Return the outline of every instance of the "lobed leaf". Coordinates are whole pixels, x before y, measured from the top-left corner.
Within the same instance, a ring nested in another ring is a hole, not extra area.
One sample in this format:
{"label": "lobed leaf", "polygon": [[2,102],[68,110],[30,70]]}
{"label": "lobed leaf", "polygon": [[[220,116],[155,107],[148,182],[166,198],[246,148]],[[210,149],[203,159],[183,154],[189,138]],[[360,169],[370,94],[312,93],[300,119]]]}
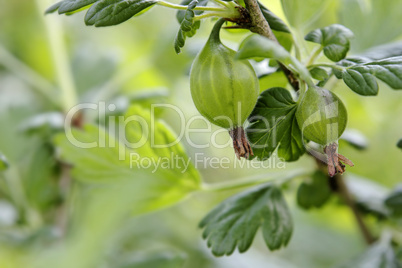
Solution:
{"label": "lobed leaf", "polygon": [[[185,16],[186,12],[186,10],[178,10],[176,14],[176,18],[180,24],[181,24]],[[210,0],[199,0],[197,6],[206,6],[209,1]],[[184,0],[179,4],[182,5],[187,5],[187,6],[194,0]],[[199,15],[203,13],[205,11],[194,11],[195,15]]]}
{"label": "lobed leaf", "polygon": [[311,177],[311,182],[303,182],[299,187],[297,193],[297,202],[299,206],[305,209],[315,208],[319,208],[323,206],[327,202],[331,196],[332,191],[329,185],[328,178],[327,174],[326,174],[321,171],[316,171]]}
{"label": "lobed leaf", "polygon": [[196,21],[194,22],[195,13],[193,9],[200,3],[196,0],[192,0],[189,4],[187,9],[181,22],[180,28],[175,39],[174,45],[176,53],[178,54],[181,52],[181,48],[183,48],[185,44],[186,37],[192,37],[200,26],[200,21]]}
{"label": "lobed leaf", "polygon": [[287,245],[292,235],[293,225],[289,211],[280,189],[272,184],[265,184],[228,198],[210,212],[200,223],[200,227],[204,229],[203,238],[207,240],[208,247],[212,248],[212,253],[217,256],[231,255],[237,246],[239,252],[246,252],[251,245],[258,229],[261,227],[264,239],[266,244],[270,250],[276,250]]}
{"label": "lobed leaf", "polygon": [[343,79],[346,85],[358,94],[366,96],[373,96],[378,94],[378,85],[376,78],[381,80],[392,88],[395,89],[402,89],[402,56],[398,57],[394,57],[372,62],[369,61],[365,58],[357,58],[350,60],[342,61],[340,64],[347,67],[340,72],[335,72],[336,76]]}
{"label": "lobed leaf", "polygon": [[304,154],[305,150],[302,139],[301,131],[297,123],[295,113],[298,105],[293,100],[288,90],[281,88],[272,88],[261,93],[254,109],[249,117],[250,124],[246,130],[249,141],[255,155],[259,160],[263,161],[269,158],[278,147],[278,156],[287,161],[294,161]]}
{"label": "lobed leaf", "polygon": [[353,32],[344,26],[338,24],[334,24],[327,27],[319,29],[314,30],[309,33],[305,36],[305,40],[313,42],[320,44],[323,48],[324,53],[327,58],[335,62],[337,62],[345,58],[350,48],[350,39],[354,38]]}

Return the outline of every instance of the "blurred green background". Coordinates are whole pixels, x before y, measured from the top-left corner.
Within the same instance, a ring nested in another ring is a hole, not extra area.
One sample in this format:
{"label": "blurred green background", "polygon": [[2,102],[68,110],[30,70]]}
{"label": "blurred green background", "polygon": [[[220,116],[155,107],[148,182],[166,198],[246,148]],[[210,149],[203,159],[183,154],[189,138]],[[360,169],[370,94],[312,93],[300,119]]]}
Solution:
{"label": "blurred green background", "polygon": [[[215,267],[241,268],[248,267],[309,268],[334,267],[359,254],[365,247],[352,215],[348,209],[339,205],[335,197],[324,209],[307,211],[298,208],[294,199],[298,183],[289,184],[286,197],[292,213],[295,226],[293,237],[288,247],[277,252],[269,252],[260,236],[256,236],[252,248],[245,254],[236,253],[229,257],[214,258],[208,249],[197,226],[202,217],[221,200],[236,192],[198,192],[174,206],[136,217],[120,219],[115,209],[123,202],[117,195],[92,200],[79,192],[70,190],[75,186],[63,177],[65,171],[57,162],[51,136],[61,127],[60,112],[67,112],[76,102],[99,101],[114,102],[122,113],[130,103],[138,103],[146,107],[151,103],[170,103],[178,106],[188,118],[198,114],[191,100],[188,75],[192,60],[205,42],[212,25],[212,21],[206,21],[194,38],[188,40],[182,54],[176,55],[172,45],[179,26],[175,19],[175,11],[159,7],[115,27],[101,28],[85,27],[83,20],[84,12],[72,16],[44,15],[44,10],[53,2],[45,0],[0,0],[0,150],[8,159],[10,168],[0,174],[0,268],[29,267]],[[357,130],[367,138],[368,148],[362,152],[344,143],[339,150],[354,162],[355,167],[348,169],[345,178],[355,181],[365,181],[357,186],[358,190],[374,188],[374,195],[392,188],[402,181],[402,152],[395,145],[402,136],[402,94],[381,84],[378,97],[359,97],[339,81],[335,90],[347,107],[349,114],[348,130]],[[355,33],[351,54],[361,54],[371,47],[399,41],[402,47],[402,0],[339,0],[319,1],[307,0],[298,10],[293,23],[300,26],[294,30],[304,35],[313,29],[335,23],[343,24]],[[284,170],[274,169],[247,169],[238,167],[229,169],[200,169],[203,181],[211,183],[240,179],[252,175],[271,177]],[[189,156],[202,152],[207,156],[233,156],[232,148],[218,149],[194,149],[184,143]],[[221,34],[225,44],[235,49],[248,32],[231,30]],[[314,168],[314,160],[306,156],[295,163],[286,163],[286,173],[304,167]],[[177,133],[181,130],[176,116],[171,110],[158,113]],[[264,0],[265,5],[285,20],[279,0]],[[71,240],[63,229],[68,221],[74,221],[79,233]],[[209,133],[192,133],[191,137],[200,142],[211,140]],[[382,225],[373,217],[368,217],[369,226],[377,232]],[[86,122],[97,122],[96,115],[87,114]],[[218,138],[224,144],[230,137],[223,132]],[[79,213],[81,207],[88,209],[83,215]],[[370,193],[363,198],[371,199]]]}

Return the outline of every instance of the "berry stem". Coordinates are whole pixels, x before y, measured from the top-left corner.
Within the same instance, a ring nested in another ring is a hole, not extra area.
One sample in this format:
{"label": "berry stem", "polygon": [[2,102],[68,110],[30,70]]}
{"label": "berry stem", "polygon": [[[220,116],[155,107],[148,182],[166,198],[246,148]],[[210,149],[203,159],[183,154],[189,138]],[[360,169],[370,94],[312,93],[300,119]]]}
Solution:
{"label": "berry stem", "polygon": [[213,27],[213,28],[210,35],[210,39],[214,40],[216,43],[220,43],[220,30],[222,26],[225,22],[225,19],[222,18],[218,20]]}

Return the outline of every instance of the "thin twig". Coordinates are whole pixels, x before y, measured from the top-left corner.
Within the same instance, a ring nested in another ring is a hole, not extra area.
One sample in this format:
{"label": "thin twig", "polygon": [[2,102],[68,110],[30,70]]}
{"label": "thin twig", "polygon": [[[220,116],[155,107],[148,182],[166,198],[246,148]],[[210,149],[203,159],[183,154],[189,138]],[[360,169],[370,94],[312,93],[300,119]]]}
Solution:
{"label": "thin twig", "polygon": [[365,240],[368,245],[372,244],[376,240],[365,223],[360,212],[357,207],[356,203],[354,199],[351,195],[344,180],[341,175],[337,174],[334,178],[338,189],[337,190],[340,196],[344,201],[350,208],[352,211],[357,223],[360,230]]}
{"label": "thin twig", "polygon": [[[340,196],[340,197],[351,210],[356,221],[360,231],[366,243],[369,245],[376,241],[375,237],[373,236],[365,222],[364,223],[363,217],[358,208],[355,200],[351,194],[341,174],[336,174],[332,177],[328,175],[328,181],[330,185],[332,190]],[[325,173],[327,169],[327,165],[319,160],[315,158],[317,164],[319,169],[320,169]],[[313,157],[313,155],[309,155]]]}
{"label": "thin twig", "polygon": [[[261,35],[266,37],[275,42],[279,43],[276,37],[273,33],[272,30],[263,15],[257,1],[255,0],[244,0],[245,4],[250,16],[251,21],[249,29],[250,31]],[[299,91],[299,81],[297,77],[283,64],[278,62],[282,70],[285,74],[290,84],[291,84],[295,91]]]}

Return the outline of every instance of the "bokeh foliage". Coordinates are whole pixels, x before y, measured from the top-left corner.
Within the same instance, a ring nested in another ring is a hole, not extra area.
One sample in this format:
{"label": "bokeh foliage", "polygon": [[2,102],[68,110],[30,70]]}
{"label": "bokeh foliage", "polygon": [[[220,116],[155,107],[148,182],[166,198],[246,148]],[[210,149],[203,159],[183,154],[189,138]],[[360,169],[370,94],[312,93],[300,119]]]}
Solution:
{"label": "bokeh foliage", "polygon": [[[44,17],[43,13],[52,1],[10,1],[2,0],[0,14],[0,266],[7,268],[34,267],[264,267],[332,267],[356,256],[355,261],[340,267],[360,267],[365,257],[358,256],[364,249],[349,211],[330,198],[322,209],[306,212],[299,209],[294,194],[285,195],[296,223],[293,237],[289,247],[274,253],[267,253],[263,237],[258,237],[247,254],[215,259],[202,241],[197,224],[215,204],[237,192],[233,191],[198,193],[172,207],[162,208],[183,198],[200,187],[199,171],[203,180],[210,183],[236,180],[250,174],[271,177],[279,170],[271,169],[209,169],[193,170],[188,174],[150,174],[125,169],[127,163],[113,162],[115,152],[111,152],[109,164],[88,163],[74,156],[83,154],[65,144],[60,124],[50,113],[63,114],[69,105],[58,101],[61,88],[73,87],[77,93],[76,101],[102,100],[117,105],[116,113],[123,115],[131,104],[137,105],[128,112],[140,112],[151,103],[161,101],[178,105],[188,116],[197,114],[189,96],[188,73],[192,59],[204,43],[212,24],[204,23],[197,36],[187,42],[182,54],[176,55],[172,45],[178,28],[173,11],[156,9],[116,27],[101,29],[85,28],[82,18],[51,16]],[[375,97],[360,97],[339,82],[335,90],[344,100],[350,115],[348,128],[360,130],[369,142],[367,150],[359,151],[344,142],[342,149],[355,163],[350,180],[353,192],[367,212],[369,225],[377,232],[382,224],[379,214],[392,212],[398,199],[387,198],[391,211],[381,206],[381,202],[401,179],[402,169],[402,152],[395,145],[402,136],[402,96],[380,82],[379,96]],[[279,0],[262,2],[276,14],[302,33],[299,39],[312,30],[335,23],[343,24],[354,32],[355,38],[350,41],[352,54],[371,54],[365,50],[393,42],[392,52],[401,48],[402,31],[399,26],[402,0],[375,1],[334,0],[293,2],[292,8],[282,9]],[[222,38],[230,47],[237,48],[237,43],[247,35],[244,31],[223,33]],[[176,132],[181,132],[175,116],[171,111],[160,111],[158,115]],[[299,162],[288,164],[287,171],[314,165],[313,160],[303,156]],[[74,182],[66,180],[66,167],[59,163],[60,158],[77,165],[73,172]],[[118,186],[111,186],[106,183],[90,184],[91,177],[122,180]],[[153,190],[150,196],[131,181],[125,181],[126,174],[141,179],[141,187],[147,186]],[[204,149],[204,153],[211,156],[232,155],[230,149]],[[94,127],[89,126],[76,134],[93,140]],[[390,254],[386,248],[373,246],[369,252],[380,252],[387,261]],[[89,113],[87,120],[94,124],[99,121],[96,114]],[[300,182],[288,183],[289,192],[295,192]],[[302,47],[302,53],[309,54],[314,46]],[[195,154],[191,146],[183,145],[190,156]],[[32,124],[38,116],[44,118],[36,126]],[[164,183],[163,178],[171,179],[178,184]],[[312,187],[314,178],[306,183],[304,187]],[[283,86],[281,78],[271,82]],[[204,142],[206,135],[198,135],[197,139]],[[93,152],[94,158],[105,153]],[[64,147],[61,156],[56,148]],[[401,226],[397,220],[392,224]],[[372,263],[382,262],[376,258]],[[104,175],[112,172],[113,177]],[[174,185],[170,192],[165,190]]]}

